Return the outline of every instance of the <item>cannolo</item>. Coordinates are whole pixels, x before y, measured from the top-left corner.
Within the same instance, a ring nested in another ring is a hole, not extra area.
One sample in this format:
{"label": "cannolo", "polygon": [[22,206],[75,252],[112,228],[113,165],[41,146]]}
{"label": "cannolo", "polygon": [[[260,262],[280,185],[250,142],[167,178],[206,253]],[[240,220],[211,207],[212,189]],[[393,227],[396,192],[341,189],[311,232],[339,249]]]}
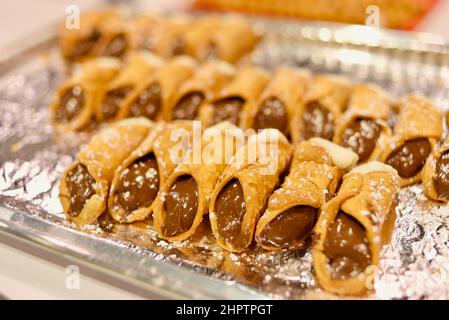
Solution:
{"label": "cannolo", "polygon": [[134,117],[143,116],[152,120],[169,120],[170,106],[174,104],[175,95],[181,84],[192,75],[196,66],[196,61],[187,56],[179,56],[171,60],[154,74],[140,84],[129,96],[118,113],[118,118]]}
{"label": "cannolo", "polygon": [[102,24],[101,29],[102,36],[101,36],[95,49],[95,54],[98,56],[109,56],[119,58],[123,57],[125,54],[133,49],[132,41],[131,22],[132,21],[131,17],[123,12],[122,14],[116,15],[113,19],[109,19]]}
{"label": "cannolo", "polygon": [[153,126],[152,122],[143,118],[135,118],[117,122],[102,131],[91,139],[87,146],[80,151],[75,162],[64,173],[60,181],[60,200],[65,213],[68,219],[75,222],[79,225],[83,225],[93,223],[106,209],[106,203],[110,184],[115,170],[132,151],[142,142]]}
{"label": "cannolo", "polygon": [[299,144],[295,147],[289,173],[281,187],[270,196],[267,209],[258,222],[255,237],[257,243],[263,248],[269,250],[277,250],[285,248],[303,248],[306,244],[318,218],[319,209],[333,196],[339,184],[342,174],[350,170],[357,162],[358,158],[356,154],[349,149],[344,148],[321,138],[313,138]]}
{"label": "cannolo", "polygon": [[332,141],[334,134],[335,128],[342,114],[346,108],[349,95],[349,85],[346,80],[338,77],[327,75],[316,75],[311,80],[306,91],[305,96],[296,113],[292,125],[292,139],[293,143],[309,139],[313,137],[320,137]]}
{"label": "cannolo", "polygon": [[154,227],[160,237],[170,241],[183,241],[193,235],[207,213],[209,209],[209,200],[219,177],[238,147],[243,145],[244,135],[242,131],[230,123],[225,122],[206,129],[203,134],[200,148],[192,148],[185,160],[179,165],[162,186],[154,205]]}
{"label": "cannolo", "polygon": [[413,184],[421,181],[422,174],[422,170],[429,155],[435,150],[443,130],[441,112],[434,107],[430,101],[422,97],[416,96],[409,96],[401,102],[399,114],[394,129],[394,134],[385,147],[381,160],[395,168],[400,176],[400,183],[401,187]]}
{"label": "cannolo", "polygon": [[304,71],[290,67],[280,67],[275,72],[267,87],[263,91],[259,99],[248,108],[247,123],[243,126],[246,128],[252,128],[256,130],[260,129],[271,128],[277,129],[287,136],[290,136],[290,126],[296,111],[304,95],[309,75]]}
{"label": "cannolo", "polygon": [[169,118],[173,120],[180,119],[193,120],[199,118],[199,110],[203,104],[214,99],[227,82],[228,83],[235,74],[235,68],[231,65],[222,61],[212,61],[214,62],[205,63],[196,70],[191,78],[184,82],[176,92],[175,103],[169,110]]}
{"label": "cannolo", "polygon": [[222,19],[217,27],[218,28],[213,28],[210,38],[206,46],[203,47],[200,52],[200,60],[215,59],[221,59],[233,63],[237,62],[240,58],[252,50],[258,41],[259,38],[246,20],[240,17],[234,16],[230,16]]}
{"label": "cannolo", "polygon": [[241,252],[248,248],[252,242],[254,233],[258,219],[265,209],[269,197],[280,182],[280,178],[285,172],[290,160],[291,146],[285,136],[275,129],[265,129],[260,132],[251,136],[246,145],[238,150],[233,158],[222,173],[216,185],[211,197],[209,212],[211,227],[218,244],[225,249],[232,252]]}
{"label": "cannolo", "polygon": [[444,143],[436,150],[435,150],[427,160],[422,172],[422,182],[426,195],[430,198],[437,201],[445,202],[449,202],[449,136]]}
{"label": "cannolo", "polygon": [[197,59],[200,60],[202,59],[202,53],[203,49],[210,43],[213,33],[213,31],[217,29],[221,23],[221,19],[214,17],[202,17],[194,20],[189,28],[185,32],[183,36],[184,46],[184,53]]}
{"label": "cannolo", "polygon": [[131,55],[128,61],[116,78],[112,81],[107,86],[102,95],[98,106],[96,109],[96,118],[98,122],[110,121],[117,120],[123,105],[131,102],[127,98],[131,96],[134,92],[138,90],[140,84],[151,76],[156,70],[162,66],[163,62],[158,56],[144,51],[140,51]]}
{"label": "cannolo", "polygon": [[64,82],[58,89],[55,94],[51,103],[51,121],[55,126],[70,130],[75,130],[82,129],[90,124],[93,118],[102,93],[105,87],[119,72],[121,64],[117,59],[111,58],[97,58],[84,63],[80,69],[75,71],[73,77]]}
{"label": "cannolo", "polygon": [[228,121],[235,125],[242,126],[247,122],[246,117],[247,110],[251,104],[258,98],[262,91],[269,81],[269,75],[265,70],[254,67],[244,67],[238,71],[234,79],[226,86],[223,89],[213,101],[203,106],[200,111],[200,121],[207,126],[219,123],[223,121]]}
{"label": "cannolo", "polygon": [[159,21],[157,25],[155,25],[151,38],[151,44],[152,42],[151,50],[162,57],[166,58],[170,58],[178,55],[182,55],[186,54],[186,44],[185,35],[192,26],[192,20],[185,16],[177,16],[170,19],[166,19]]}
{"label": "cannolo", "polygon": [[[79,20],[79,26],[74,25],[72,26],[69,21],[65,20],[60,26],[59,45],[63,58],[70,61],[78,61],[95,56],[97,47],[102,36],[103,36],[102,27],[109,21],[113,20],[120,15],[117,10],[105,10],[103,11],[97,11],[82,14]],[[77,21],[73,21],[74,24]]]}
{"label": "cannolo", "polygon": [[315,270],[319,284],[327,291],[334,293],[348,295],[362,295],[367,291],[369,282],[368,277],[378,265],[381,247],[388,242],[395,222],[395,196],[399,188],[399,178],[395,169],[380,162],[370,162],[354,169],[344,176],[342,185],[337,195],[324,205],[314,231],[316,238],[314,242],[312,253]]}
{"label": "cannolo", "polygon": [[108,199],[108,206],[109,212],[114,220],[123,223],[129,223],[142,220],[151,216],[153,209],[153,202],[160,188],[172,173],[185,154],[172,154],[177,146],[182,146],[178,151],[186,153],[191,147],[193,143],[193,134],[194,126],[192,121],[174,121],[170,123],[161,122],[152,130],[145,139],[116,169],[112,180],[110,193]]}
{"label": "cannolo", "polygon": [[359,158],[359,162],[371,161],[378,160],[381,155],[382,151],[391,135],[391,130],[387,123],[391,112],[390,103],[388,98],[383,90],[372,85],[362,84],[353,86],[351,93],[347,110],[341,118],[334,135],[334,142],[343,146],[348,147],[358,154]]}

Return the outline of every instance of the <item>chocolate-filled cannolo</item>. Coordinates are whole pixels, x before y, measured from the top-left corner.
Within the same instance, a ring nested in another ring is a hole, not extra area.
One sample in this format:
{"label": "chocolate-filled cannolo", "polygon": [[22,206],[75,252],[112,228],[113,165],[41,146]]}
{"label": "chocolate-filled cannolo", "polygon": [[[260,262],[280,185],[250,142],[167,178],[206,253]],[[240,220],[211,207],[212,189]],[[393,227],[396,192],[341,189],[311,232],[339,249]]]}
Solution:
{"label": "chocolate-filled cannolo", "polygon": [[380,162],[370,162],[354,169],[344,176],[338,195],[324,205],[314,231],[316,238],[314,242],[312,253],[315,270],[319,284],[327,291],[334,293],[348,295],[362,295],[367,291],[369,282],[368,277],[378,265],[381,247],[389,241],[395,220],[395,196],[399,188],[399,178],[395,169]]}
{"label": "chocolate-filled cannolo", "polygon": [[153,215],[154,219],[154,227],[160,237],[170,241],[182,241],[193,235],[207,213],[209,209],[209,201],[219,176],[237,149],[244,144],[244,132],[228,122],[224,122],[206,129],[203,133],[199,148],[193,147],[185,159],[168,178],[165,184],[161,188],[154,205]]}
{"label": "chocolate-filled cannolo", "polygon": [[290,67],[280,67],[274,73],[269,83],[255,103],[252,103],[248,109],[248,113],[246,117],[247,123],[243,125],[246,128],[252,128],[256,130],[260,129],[271,128],[277,129],[287,136],[290,136],[290,127],[297,109],[304,95],[309,75],[309,74],[302,70]]}
{"label": "chocolate-filled cannolo", "polygon": [[223,87],[231,80],[235,73],[235,68],[231,65],[223,61],[212,61],[199,66],[198,68],[194,73],[191,78],[184,82],[176,92],[174,100],[175,102],[168,112],[170,120],[175,120],[181,119],[192,120],[199,118],[199,111],[202,105],[214,99]]}
{"label": "chocolate-filled cannolo", "polygon": [[254,48],[259,39],[247,20],[236,16],[231,16],[227,17],[224,17],[216,28],[212,28],[210,37],[208,42],[204,47],[200,49],[200,60],[215,59],[219,59],[234,63]]}
{"label": "chocolate-filled cannolo", "polygon": [[72,77],[66,81],[57,89],[50,106],[51,112],[51,121],[56,127],[71,130],[75,130],[82,129],[89,125],[93,119],[103,91],[109,83],[119,72],[121,65],[119,60],[112,58],[97,58],[86,62],[76,71]]}
{"label": "chocolate-filled cannolo", "polygon": [[348,108],[341,118],[337,126],[334,137],[334,142],[343,146],[348,147],[358,154],[359,158],[359,162],[371,161],[378,160],[388,140],[391,136],[391,130],[387,123],[391,110],[389,99],[384,91],[376,86],[364,84],[360,84],[352,87]]}
{"label": "chocolate-filled cannolo", "polygon": [[346,80],[339,77],[328,75],[316,75],[311,80],[306,91],[305,96],[296,113],[292,125],[292,132],[291,136],[293,143],[309,139],[313,137],[319,137],[332,141],[337,124],[342,114],[346,108],[349,95],[349,90],[350,86]]}
{"label": "chocolate-filled cannolo", "polygon": [[177,91],[183,82],[189,78],[193,73],[197,65],[195,61],[191,57],[185,56],[179,56],[168,61],[167,64],[158,69],[158,71],[140,84],[129,96],[118,113],[118,118],[135,117],[143,116],[152,120],[170,120],[169,117],[170,108],[173,104]]}
{"label": "chocolate-filled cannolo", "polygon": [[295,147],[289,173],[281,187],[270,196],[267,208],[257,224],[255,239],[262,248],[269,250],[277,250],[285,248],[302,248],[307,244],[318,217],[319,210],[334,194],[339,184],[342,174],[350,170],[357,163],[358,157],[354,152],[321,138],[313,138],[299,144]]}
{"label": "chocolate-filled cannolo", "polygon": [[263,69],[255,67],[244,67],[238,71],[233,80],[227,85],[223,89],[214,100],[203,106],[200,111],[200,121],[207,126],[219,123],[223,121],[228,121],[235,125],[242,127],[247,122],[246,118],[247,110],[251,104],[258,98],[262,91],[269,81],[269,74]]}
{"label": "chocolate-filled cannolo", "polygon": [[95,56],[98,45],[103,35],[102,29],[104,25],[120,16],[119,11],[110,9],[110,10],[88,12],[82,14],[79,20],[79,26],[71,25],[69,21],[63,21],[60,26],[59,45],[63,58],[70,61],[79,61]]}
{"label": "chocolate-filled cannolo", "polygon": [[125,105],[131,102],[129,98],[137,91],[141,83],[145,81],[149,78],[163,65],[163,61],[157,56],[151,53],[142,51],[130,55],[128,60],[116,78],[108,84],[103,93],[96,109],[96,118],[98,122],[111,121],[117,120],[120,116],[120,111]]}
{"label": "chocolate-filled cannolo", "polygon": [[445,202],[449,202],[449,136],[444,143],[439,148],[435,150],[427,160],[422,172],[422,182],[424,189],[426,195],[430,198],[437,201]]}
{"label": "chocolate-filled cannolo", "polygon": [[151,46],[151,50],[155,53],[167,59],[179,55],[187,54],[186,49],[186,42],[185,35],[192,27],[193,23],[191,19],[186,16],[178,16],[161,20],[155,26],[150,37]]}
{"label": "chocolate-filled cannolo", "polygon": [[[129,223],[142,220],[150,216],[153,210],[153,204],[160,187],[171,174],[190,148],[193,142],[193,136],[194,125],[192,121],[174,121],[169,123],[162,122],[157,124],[144,140],[116,169],[112,180],[110,193],[108,199],[108,210],[114,220],[123,223]],[[177,154],[174,159],[172,153],[178,145],[183,145],[179,152],[184,152],[184,154]]]}
{"label": "chocolate-filled cannolo", "polygon": [[91,139],[87,146],[80,151],[75,162],[64,173],[60,181],[60,200],[65,213],[68,219],[75,222],[79,225],[83,225],[93,223],[106,209],[106,205],[109,188],[115,170],[143,140],[147,135],[153,126],[152,122],[143,118],[136,118],[132,119],[127,119],[113,124],[99,133]]}
{"label": "chocolate-filled cannolo", "polygon": [[400,183],[401,187],[413,184],[421,181],[421,176],[422,170],[429,155],[435,150],[443,130],[442,123],[442,116],[440,111],[436,109],[430,101],[420,96],[410,96],[401,101],[399,114],[394,129],[394,135],[388,142],[385,147],[381,160],[395,168],[400,176]]}
{"label": "chocolate-filled cannolo", "polygon": [[290,160],[291,146],[285,136],[276,129],[265,129],[260,132],[251,136],[245,146],[237,151],[233,158],[222,173],[216,185],[211,197],[209,212],[211,227],[218,244],[225,249],[232,252],[241,252],[248,248],[252,242],[257,222],[266,207],[268,199],[279,183],[282,176],[285,172]]}
{"label": "chocolate-filled cannolo", "polygon": [[219,27],[221,23],[221,19],[217,17],[200,17],[194,20],[189,27],[183,34],[184,49],[184,53],[190,56],[194,57],[201,62],[203,50],[210,42],[214,31]]}

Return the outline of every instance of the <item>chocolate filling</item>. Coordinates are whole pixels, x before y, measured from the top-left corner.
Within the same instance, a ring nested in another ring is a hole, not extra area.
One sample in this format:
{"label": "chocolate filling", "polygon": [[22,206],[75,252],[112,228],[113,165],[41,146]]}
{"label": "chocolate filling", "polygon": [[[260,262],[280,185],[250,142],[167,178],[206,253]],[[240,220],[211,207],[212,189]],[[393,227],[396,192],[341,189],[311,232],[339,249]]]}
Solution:
{"label": "chocolate filling", "polygon": [[122,56],[125,52],[127,48],[127,38],[125,34],[123,33],[119,33],[121,34],[118,34],[107,44],[102,53],[103,56],[109,56],[118,57]]}
{"label": "chocolate filling", "polygon": [[427,138],[420,138],[418,139],[410,140],[405,142],[402,146],[393,151],[388,158],[386,162],[397,170],[400,177],[407,179],[413,177],[421,171],[431,151],[431,144]]}
{"label": "chocolate filling", "polygon": [[189,230],[192,225],[198,209],[199,192],[197,183],[193,177],[189,175],[184,175],[179,177],[171,187],[165,199],[166,218],[163,227],[163,234],[167,236],[173,236]]}
{"label": "chocolate filling", "polygon": [[118,88],[110,90],[111,91],[106,92],[103,98],[101,105],[101,111],[105,119],[110,119],[115,117],[127,95],[134,89],[130,86],[123,86]]}
{"label": "chocolate filling", "polygon": [[239,119],[239,114],[242,107],[245,102],[243,98],[235,96],[237,97],[228,97],[218,100],[213,103],[215,110],[213,117],[213,124],[219,123],[223,121],[228,121],[234,124],[234,125],[238,125]]}
{"label": "chocolate filling", "polygon": [[258,129],[273,128],[277,129],[285,134],[287,130],[288,126],[288,116],[286,108],[284,104],[278,98],[272,97],[263,101],[254,119],[254,124],[253,128],[257,130]]}
{"label": "chocolate filling", "polygon": [[324,245],[324,254],[327,256],[331,274],[333,278],[343,280],[354,277],[363,272],[371,263],[371,252],[369,248],[369,243],[365,229],[356,219],[342,211],[340,211],[334,221],[330,226],[327,232],[327,236]]}
{"label": "chocolate filling", "polygon": [[95,194],[95,180],[88,171],[87,167],[83,164],[79,164],[67,173],[66,180],[67,187],[70,195],[70,205],[67,213],[72,216],[76,217],[80,214],[85,205],[87,200]]}
{"label": "chocolate filling", "polygon": [[75,87],[70,88],[65,91],[60,99],[59,105],[55,113],[55,120],[59,122],[69,122],[73,120],[82,110],[85,102],[85,95],[81,87],[77,86],[73,86]]}
{"label": "chocolate filling", "polygon": [[157,161],[153,153],[150,154],[138,159],[122,172],[117,189],[117,198],[120,205],[129,212],[141,207],[149,207],[155,199],[159,189],[159,174]]}
{"label": "chocolate filling", "polygon": [[240,232],[241,226],[246,210],[244,195],[240,182],[236,179],[232,179],[221,190],[216,200],[215,207],[215,212],[217,223],[218,232],[223,239],[229,242],[233,241]]}
{"label": "chocolate filling", "polygon": [[449,151],[446,151],[437,162],[435,174],[433,180],[435,189],[438,195],[439,196],[444,198],[449,199]]}
{"label": "chocolate filling", "polygon": [[162,104],[161,90],[161,86],[157,83],[152,83],[142,90],[132,104],[130,110],[130,117],[136,117],[143,116],[149,119],[154,120],[161,108]]}
{"label": "chocolate filling", "polygon": [[302,205],[293,207],[283,212],[267,224],[259,237],[260,241],[264,244],[282,248],[294,245],[308,238],[316,222],[318,213],[318,209],[308,206]]}
{"label": "chocolate filling", "polygon": [[74,59],[85,56],[91,53],[101,36],[101,34],[98,30],[94,29],[89,36],[83,39],[80,39],[72,49],[72,50],[70,54],[70,58]]}
{"label": "chocolate filling", "polygon": [[171,55],[175,56],[184,54],[185,50],[185,42],[183,38],[181,37],[177,37],[173,40],[171,48]]}
{"label": "chocolate filling", "polygon": [[334,132],[334,118],[333,114],[329,111],[317,101],[312,101],[305,106],[305,108],[302,119],[303,123],[302,134],[305,140],[315,137],[320,137],[328,140],[332,140]]}
{"label": "chocolate filling", "polygon": [[381,131],[381,126],[374,121],[370,119],[358,118],[351,122],[347,128],[344,131],[342,135],[342,146],[351,148],[359,157],[359,162],[362,162],[368,160],[376,146],[377,140],[380,135]]}
{"label": "chocolate filling", "polygon": [[204,99],[204,94],[200,92],[191,92],[181,97],[181,98],[174,107],[172,119],[175,120],[182,119],[189,120],[193,120],[197,117],[198,113],[198,109]]}

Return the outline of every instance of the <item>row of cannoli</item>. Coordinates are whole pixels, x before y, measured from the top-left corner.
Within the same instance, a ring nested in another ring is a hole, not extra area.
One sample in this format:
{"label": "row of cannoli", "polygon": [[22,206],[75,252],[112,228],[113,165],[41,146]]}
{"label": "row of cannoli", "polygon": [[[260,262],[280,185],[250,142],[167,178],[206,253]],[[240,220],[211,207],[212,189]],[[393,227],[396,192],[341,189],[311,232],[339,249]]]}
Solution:
{"label": "row of cannoli", "polygon": [[147,14],[132,14],[126,11],[117,9],[107,9],[107,10],[84,13],[79,17],[79,26],[74,25],[74,22],[66,21],[60,26],[60,48],[63,58],[69,61],[82,61],[87,58],[103,56],[124,57],[136,50],[147,50],[166,58],[182,54],[191,56],[201,61],[209,59],[220,59],[234,63],[254,48],[259,38],[245,19],[237,16],[211,17],[189,17],[180,15],[170,16],[155,13]]}
{"label": "row of cannoli", "polygon": [[328,291],[346,294],[362,294],[366,289],[364,280],[369,274],[368,266],[378,265],[380,249],[387,242],[394,220],[394,198],[399,186],[399,178],[395,169],[379,162],[371,162],[353,169],[359,157],[352,151],[320,138],[313,138],[292,146],[281,132],[275,129],[267,129],[246,137],[242,130],[227,121],[208,128],[202,132],[197,122],[181,121],[155,123],[143,118],[133,118],[116,122],[95,136],[85,148],[81,150],[74,164],[67,169],[60,181],[60,199],[67,218],[81,225],[95,222],[102,213],[107,212],[119,223],[128,223],[153,217],[154,227],[160,238],[170,241],[188,240],[208,214],[212,231],[220,247],[232,252],[241,252],[251,247],[255,241],[260,247],[269,250],[305,248],[314,234],[313,253],[319,283]]}
{"label": "row of cannoli", "polygon": [[[426,99],[418,96],[407,97],[395,105],[382,89],[368,84],[351,85],[343,79],[327,75],[311,75],[301,69],[285,66],[277,68],[271,75],[265,70],[257,67],[247,66],[238,69],[223,61],[216,60],[199,65],[192,59],[186,56],[177,57],[166,62],[155,55],[145,52],[139,52],[130,56],[124,65],[114,58],[100,58],[89,61],[58,89],[51,106],[53,123],[57,126],[72,129],[83,129],[93,122],[108,122],[130,117],[145,117],[153,121],[200,120],[205,128],[226,120],[243,129],[277,128],[295,144],[313,137],[320,137],[352,149],[359,156],[359,163],[371,161],[382,161],[394,167],[401,177],[401,187],[421,182],[424,165],[431,154],[437,151],[437,145],[443,132],[441,112]],[[445,164],[434,174],[428,169],[425,184],[428,196],[436,200],[448,200],[447,196],[436,196],[432,188],[447,183]],[[394,126],[390,125],[392,116],[396,119]],[[429,161],[428,168],[433,164]]]}

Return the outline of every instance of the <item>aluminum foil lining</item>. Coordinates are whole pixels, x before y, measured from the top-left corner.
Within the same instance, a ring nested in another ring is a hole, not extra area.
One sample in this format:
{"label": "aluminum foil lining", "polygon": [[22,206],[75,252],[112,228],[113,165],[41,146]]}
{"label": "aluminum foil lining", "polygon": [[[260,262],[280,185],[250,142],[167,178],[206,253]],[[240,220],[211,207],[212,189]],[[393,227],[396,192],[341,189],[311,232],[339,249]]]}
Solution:
{"label": "aluminum foil lining", "polygon": [[[22,67],[3,76],[0,83],[0,205],[17,212],[23,212],[56,225],[77,228],[65,220],[58,197],[58,181],[65,168],[71,164],[81,146],[87,142],[92,133],[70,133],[55,135],[49,122],[48,104],[55,89],[65,76],[65,71],[54,48],[42,53],[52,58],[32,57],[29,62],[34,67]],[[99,237],[106,238],[121,246],[125,245],[141,254],[176,264],[181,268],[189,268],[214,278],[235,281],[274,298],[338,298],[319,289],[314,276],[310,249],[305,251],[283,251],[275,253],[254,249],[242,254],[227,253],[215,244],[207,221],[200,226],[200,230],[191,240],[180,243],[171,243],[158,239],[149,221],[127,225],[110,224],[106,219],[102,219],[102,228],[98,225],[85,227],[81,231]],[[284,32],[270,33],[270,26],[259,22],[256,27],[268,35],[248,60],[267,68],[272,68],[281,64],[289,64],[303,67],[315,72],[326,72],[346,76],[353,82],[366,81],[377,83],[395,98],[414,92],[418,92],[429,97],[442,109],[449,107],[449,64],[443,63],[447,57],[434,53],[384,49],[376,47],[353,46],[328,40],[298,38],[286,24]],[[380,266],[374,276],[374,292],[366,298],[392,299],[449,299],[449,207],[439,205],[426,199],[419,184],[401,190],[398,195],[397,220],[391,243],[384,248]],[[282,31],[282,23],[276,26]]]}

